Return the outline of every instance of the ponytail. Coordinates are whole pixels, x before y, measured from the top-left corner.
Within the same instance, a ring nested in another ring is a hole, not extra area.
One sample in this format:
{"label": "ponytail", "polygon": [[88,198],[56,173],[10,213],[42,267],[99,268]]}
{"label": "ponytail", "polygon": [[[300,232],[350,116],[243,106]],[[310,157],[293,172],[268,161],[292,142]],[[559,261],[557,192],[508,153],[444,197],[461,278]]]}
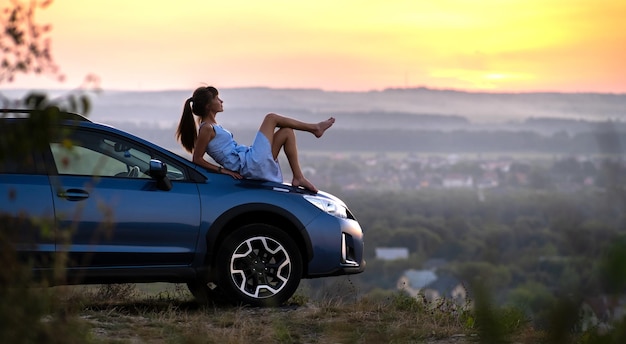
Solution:
{"label": "ponytail", "polygon": [[185,101],[181,118],[177,129],[176,136],[184,148],[187,152],[192,153],[194,148],[197,137],[197,130],[191,106],[192,98],[190,98]]}
{"label": "ponytail", "polygon": [[185,101],[182,114],[176,134],[176,137],[187,152],[192,153],[194,149],[196,140],[198,135],[194,115],[198,116],[203,119],[207,116],[206,109],[207,104],[219,95],[216,88],[209,86],[197,88],[194,92],[193,96]]}

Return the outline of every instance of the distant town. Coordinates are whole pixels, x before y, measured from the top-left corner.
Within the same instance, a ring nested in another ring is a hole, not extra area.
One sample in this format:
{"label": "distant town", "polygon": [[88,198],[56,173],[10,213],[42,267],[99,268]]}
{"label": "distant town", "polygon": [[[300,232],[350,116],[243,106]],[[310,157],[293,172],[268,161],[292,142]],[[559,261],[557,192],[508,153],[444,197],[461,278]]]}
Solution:
{"label": "distant town", "polygon": [[522,155],[460,155],[456,154],[438,155],[407,153],[395,153],[359,154],[329,153],[324,155],[316,154],[302,156],[304,170],[313,182],[325,188],[348,190],[402,190],[439,189],[487,189],[524,188],[541,189],[568,192],[578,191],[584,188],[594,188],[603,187],[619,174],[625,175],[626,161],[623,156],[568,156],[533,155],[526,157]]}

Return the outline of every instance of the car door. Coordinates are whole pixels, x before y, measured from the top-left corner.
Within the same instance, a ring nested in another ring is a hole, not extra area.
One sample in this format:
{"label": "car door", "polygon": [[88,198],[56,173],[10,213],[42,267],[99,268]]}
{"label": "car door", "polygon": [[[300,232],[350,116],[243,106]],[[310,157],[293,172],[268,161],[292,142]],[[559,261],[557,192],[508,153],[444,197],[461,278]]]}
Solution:
{"label": "car door", "polygon": [[52,157],[58,174],[51,176],[56,219],[61,235],[57,236],[56,249],[58,254],[68,254],[70,267],[85,268],[186,265],[191,264],[198,236],[200,217],[199,195],[197,185],[187,179],[184,166],[173,161],[167,161],[169,174],[178,179],[172,180],[173,188],[168,191],[158,190],[155,181],[147,174],[152,153],[150,149],[134,141],[103,130],[80,128],[72,132],[71,141],[50,142]]}
{"label": "car door", "polygon": [[32,264],[35,269],[45,269],[51,267],[55,249],[54,213],[52,195],[48,178],[44,164],[41,150],[27,150],[16,154],[15,142],[11,142],[11,133],[15,133],[7,122],[0,125],[0,245],[0,250],[9,249],[4,243],[11,245],[21,260]]}

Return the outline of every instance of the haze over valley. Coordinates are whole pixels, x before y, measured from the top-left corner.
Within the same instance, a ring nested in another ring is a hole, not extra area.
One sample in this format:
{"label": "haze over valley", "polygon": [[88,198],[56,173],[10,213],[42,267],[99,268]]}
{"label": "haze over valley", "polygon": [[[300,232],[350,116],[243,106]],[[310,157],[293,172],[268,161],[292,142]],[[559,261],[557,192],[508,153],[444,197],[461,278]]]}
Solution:
{"label": "haze over valley", "polygon": [[[320,140],[302,134],[297,136],[302,150],[327,150],[418,151],[473,152],[501,150],[505,151],[528,150],[534,151],[571,149],[585,153],[598,152],[602,147],[594,147],[598,133],[610,132],[621,137],[626,130],[626,94],[570,93],[479,93],[421,88],[360,92],[333,92],[311,89],[232,88],[219,90],[224,104],[225,111],[218,116],[219,122],[232,131],[239,142],[246,144],[250,143],[264,115],[270,111],[314,122],[333,116],[337,118],[336,125]],[[192,92],[175,90],[147,92],[104,91],[93,97],[93,109],[89,116],[92,120],[107,123],[149,139],[173,150],[180,149],[173,135],[185,101]]]}

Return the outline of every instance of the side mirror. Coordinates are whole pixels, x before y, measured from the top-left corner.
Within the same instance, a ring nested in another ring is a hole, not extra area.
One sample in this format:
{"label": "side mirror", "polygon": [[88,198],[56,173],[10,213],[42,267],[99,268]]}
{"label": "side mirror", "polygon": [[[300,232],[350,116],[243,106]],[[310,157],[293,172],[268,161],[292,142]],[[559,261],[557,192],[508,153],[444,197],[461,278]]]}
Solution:
{"label": "side mirror", "polygon": [[168,191],[172,189],[172,185],[171,182],[167,176],[167,165],[159,160],[151,159],[149,166],[149,173],[152,178],[156,180],[157,188],[164,191]]}

